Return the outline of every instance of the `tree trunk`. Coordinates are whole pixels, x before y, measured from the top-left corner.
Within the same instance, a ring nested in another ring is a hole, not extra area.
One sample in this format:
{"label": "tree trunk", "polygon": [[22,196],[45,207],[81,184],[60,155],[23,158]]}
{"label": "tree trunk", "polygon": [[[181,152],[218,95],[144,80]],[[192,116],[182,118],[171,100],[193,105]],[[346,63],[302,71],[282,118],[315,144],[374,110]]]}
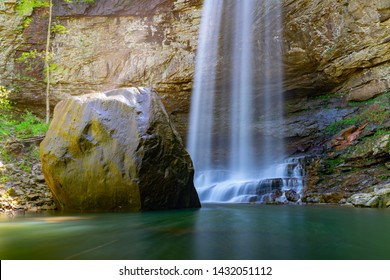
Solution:
{"label": "tree trunk", "polygon": [[49,124],[50,118],[50,62],[51,58],[50,53],[50,39],[51,35],[52,15],[52,0],[50,0],[49,3],[49,19],[47,33],[46,50],[45,55],[45,59],[46,79],[47,83],[46,84],[46,123]]}

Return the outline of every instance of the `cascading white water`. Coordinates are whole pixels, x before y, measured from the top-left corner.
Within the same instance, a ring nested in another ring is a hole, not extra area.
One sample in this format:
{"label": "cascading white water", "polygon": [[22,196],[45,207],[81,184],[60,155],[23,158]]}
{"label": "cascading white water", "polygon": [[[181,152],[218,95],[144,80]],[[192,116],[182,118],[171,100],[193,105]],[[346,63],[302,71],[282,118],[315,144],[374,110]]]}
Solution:
{"label": "cascading white water", "polygon": [[218,60],[218,50],[219,36],[223,3],[223,0],[209,0],[204,2],[204,7],[202,11],[202,19],[200,27],[200,32],[199,43],[196,60],[196,65],[194,83],[194,92],[192,96],[190,119],[190,127],[188,144],[189,150],[196,168],[201,168],[204,170],[210,170],[212,167],[212,160],[210,155],[212,154],[212,144],[211,146],[213,127],[214,121],[212,117],[214,101],[214,95],[216,84],[216,72]]}
{"label": "cascading white water", "polygon": [[283,163],[284,151],[283,139],[279,132],[283,130],[283,90],[281,6],[281,0],[245,0],[241,1],[229,0],[205,0],[203,6],[192,99],[188,140],[188,149],[193,160],[195,168],[195,185],[202,202],[264,202],[270,194],[282,201],[284,196],[280,193],[288,189],[299,191],[300,178],[292,176],[290,163]]}
{"label": "cascading white water", "polygon": [[235,7],[234,16],[234,40],[232,50],[232,61],[233,69],[231,79],[232,83],[231,96],[231,129],[230,133],[231,145],[230,169],[235,179],[241,179],[251,177],[256,170],[253,154],[253,140],[251,136],[251,127],[253,123],[253,116],[251,104],[253,101],[253,68],[252,70],[253,49],[252,45],[253,39],[253,34],[252,30],[254,1],[244,1]]}

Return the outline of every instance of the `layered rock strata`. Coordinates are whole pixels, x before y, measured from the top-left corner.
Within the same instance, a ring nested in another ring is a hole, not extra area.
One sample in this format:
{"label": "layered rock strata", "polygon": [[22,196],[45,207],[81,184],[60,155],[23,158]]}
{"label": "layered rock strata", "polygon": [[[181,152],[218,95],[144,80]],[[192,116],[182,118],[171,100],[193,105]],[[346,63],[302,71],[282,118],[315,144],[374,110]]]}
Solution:
{"label": "layered rock strata", "polygon": [[[164,0],[132,1],[131,6],[124,0],[105,1],[97,0],[92,4],[71,4],[56,0],[54,4],[55,21],[66,26],[66,32],[53,34],[52,48],[53,54],[52,92],[51,102],[53,106],[59,101],[70,96],[126,86],[144,86],[153,87],[159,92],[168,111],[174,119],[182,136],[186,134],[187,118],[193,76],[202,1],[198,0]],[[326,92],[342,92],[349,101],[366,100],[387,91],[390,86],[390,56],[390,3],[384,0],[344,0],[332,1],[285,0],[283,7],[285,89],[289,92],[288,96],[298,98],[303,94],[318,94]],[[0,54],[3,58],[0,75],[0,82],[15,88],[13,99],[20,104],[41,106],[45,103],[42,62],[36,61],[32,71],[23,63],[14,60],[24,52],[34,49],[43,50],[47,17],[43,8],[35,10],[30,25],[25,25],[13,6],[1,3],[0,30],[2,37]],[[263,15],[260,11],[256,11],[260,29]]]}

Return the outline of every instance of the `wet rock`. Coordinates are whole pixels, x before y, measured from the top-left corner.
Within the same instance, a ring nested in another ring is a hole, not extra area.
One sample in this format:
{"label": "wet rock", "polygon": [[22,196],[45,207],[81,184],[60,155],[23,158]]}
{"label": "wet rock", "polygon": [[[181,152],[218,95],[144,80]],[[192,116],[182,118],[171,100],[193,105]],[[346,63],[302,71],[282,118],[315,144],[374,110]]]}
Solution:
{"label": "wet rock", "polygon": [[279,190],[280,191],[283,185],[283,180],[280,178],[270,178],[272,179],[267,179],[261,180],[257,183],[256,188],[256,192],[255,190],[256,195],[262,196],[269,193],[272,193]]}
{"label": "wet rock", "polygon": [[61,102],[56,106],[52,122],[48,132],[41,144],[41,162],[46,181],[53,194],[58,208],[75,210],[96,209],[104,210],[117,209],[144,210],[201,207],[193,183],[193,169],[192,162],[159,99],[155,92],[145,88],[127,88],[73,98]]}
{"label": "wet rock", "polygon": [[285,191],[285,196],[288,201],[293,202],[297,202],[300,198],[299,194],[295,191],[291,189],[292,190],[289,190]]}
{"label": "wet rock", "polygon": [[319,194],[311,194],[307,195],[304,195],[302,198],[302,202],[309,203],[314,203],[312,204],[320,203],[322,202],[321,197],[321,195]]}
{"label": "wet rock", "polygon": [[386,185],[382,185],[376,186],[374,187],[372,192],[366,193],[358,193],[351,196],[347,201],[349,203],[357,207],[368,207],[383,208],[390,207],[390,184],[384,184]]}

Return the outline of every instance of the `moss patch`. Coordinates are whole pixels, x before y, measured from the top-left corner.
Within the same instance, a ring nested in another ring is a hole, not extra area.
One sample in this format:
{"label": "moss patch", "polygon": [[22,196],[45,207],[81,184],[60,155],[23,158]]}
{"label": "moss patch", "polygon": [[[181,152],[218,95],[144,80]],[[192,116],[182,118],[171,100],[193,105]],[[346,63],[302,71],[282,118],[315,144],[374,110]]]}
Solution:
{"label": "moss patch", "polygon": [[341,120],[331,123],[325,130],[326,134],[332,135],[337,133],[342,130],[350,126],[355,125],[358,127],[366,123],[380,126],[390,119],[390,92],[388,92],[376,98],[367,101],[361,102],[349,102],[347,107],[359,107],[356,113],[352,114]]}

